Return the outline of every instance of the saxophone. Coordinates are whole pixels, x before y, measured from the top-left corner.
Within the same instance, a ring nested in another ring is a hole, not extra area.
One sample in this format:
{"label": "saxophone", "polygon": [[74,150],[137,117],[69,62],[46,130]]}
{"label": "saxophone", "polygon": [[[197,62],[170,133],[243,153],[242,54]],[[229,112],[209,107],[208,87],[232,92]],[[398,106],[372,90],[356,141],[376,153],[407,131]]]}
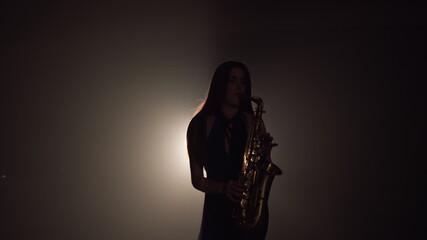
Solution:
{"label": "saxophone", "polygon": [[261,134],[264,128],[264,124],[262,120],[263,106],[263,102],[261,98],[257,97],[251,97],[250,101],[256,103],[256,109],[254,112],[254,117],[249,129],[242,167],[239,177],[239,182],[244,185],[246,189],[241,200],[233,209],[233,217],[238,226],[244,229],[253,229],[260,225],[266,210],[270,190],[274,176],[282,174],[281,168],[266,159],[262,150],[262,143]]}

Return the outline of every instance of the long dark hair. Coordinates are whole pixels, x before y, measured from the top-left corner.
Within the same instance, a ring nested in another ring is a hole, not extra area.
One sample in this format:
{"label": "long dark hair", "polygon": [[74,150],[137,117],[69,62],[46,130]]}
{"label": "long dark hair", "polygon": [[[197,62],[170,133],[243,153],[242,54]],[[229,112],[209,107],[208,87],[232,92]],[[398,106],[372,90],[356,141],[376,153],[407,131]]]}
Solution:
{"label": "long dark hair", "polygon": [[[220,110],[220,107],[226,93],[229,79],[229,75],[232,68],[236,67],[242,69],[244,73],[245,83],[245,93],[244,93],[247,97],[251,97],[251,81],[249,71],[247,67],[244,63],[236,61],[227,61],[218,66],[214,73],[206,99],[202,102],[198,108],[196,115],[203,114],[206,116],[214,113]],[[241,111],[249,113],[253,113],[252,106],[250,101],[243,101],[241,108],[240,107]]]}

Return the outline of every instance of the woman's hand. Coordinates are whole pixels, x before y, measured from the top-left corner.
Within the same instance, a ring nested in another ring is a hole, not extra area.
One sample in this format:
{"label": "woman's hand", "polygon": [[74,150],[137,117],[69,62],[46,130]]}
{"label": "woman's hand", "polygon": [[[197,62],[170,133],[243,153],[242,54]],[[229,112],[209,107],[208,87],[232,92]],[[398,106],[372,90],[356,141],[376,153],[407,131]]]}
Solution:
{"label": "woman's hand", "polygon": [[277,143],[273,143],[273,137],[271,137],[269,133],[266,133],[261,136],[262,142],[263,152],[265,157],[269,160],[271,159],[271,152],[272,148],[278,145]]}
{"label": "woman's hand", "polygon": [[236,181],[232,180],[231,180],[225,185],[224,190],[224,194],[228,199],[234,203],[239,203],[243,196],[243,192],[247,189],[243,185]]}

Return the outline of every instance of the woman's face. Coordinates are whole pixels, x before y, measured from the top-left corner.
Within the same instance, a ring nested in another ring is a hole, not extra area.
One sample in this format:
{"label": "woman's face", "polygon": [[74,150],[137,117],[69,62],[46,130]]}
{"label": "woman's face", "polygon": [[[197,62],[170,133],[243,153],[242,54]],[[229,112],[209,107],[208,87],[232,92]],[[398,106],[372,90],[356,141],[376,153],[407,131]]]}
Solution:
{"label": "woman's face", "polygon": [[225,96],[224,103],[230,106],[235,107],[239,107],[240,105],[240,100],[239,96],[245,93],[246,82],[245,75],[243,69],[237,67],[233,67],[230,71],[228,79],[227,91]]}

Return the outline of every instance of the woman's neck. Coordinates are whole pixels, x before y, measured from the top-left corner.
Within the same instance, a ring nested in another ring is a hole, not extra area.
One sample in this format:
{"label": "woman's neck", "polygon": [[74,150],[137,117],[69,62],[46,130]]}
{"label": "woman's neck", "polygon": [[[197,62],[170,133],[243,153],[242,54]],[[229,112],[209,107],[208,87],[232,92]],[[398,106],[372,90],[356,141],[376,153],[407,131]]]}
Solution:
{"label": "woman's neck", "polygon": [[225,103],[224,102],[221,106],[221,111],[226,118],[229,119],[233,118],[237,113],[239,111],[239,107],[233,106],[231,106]]}

